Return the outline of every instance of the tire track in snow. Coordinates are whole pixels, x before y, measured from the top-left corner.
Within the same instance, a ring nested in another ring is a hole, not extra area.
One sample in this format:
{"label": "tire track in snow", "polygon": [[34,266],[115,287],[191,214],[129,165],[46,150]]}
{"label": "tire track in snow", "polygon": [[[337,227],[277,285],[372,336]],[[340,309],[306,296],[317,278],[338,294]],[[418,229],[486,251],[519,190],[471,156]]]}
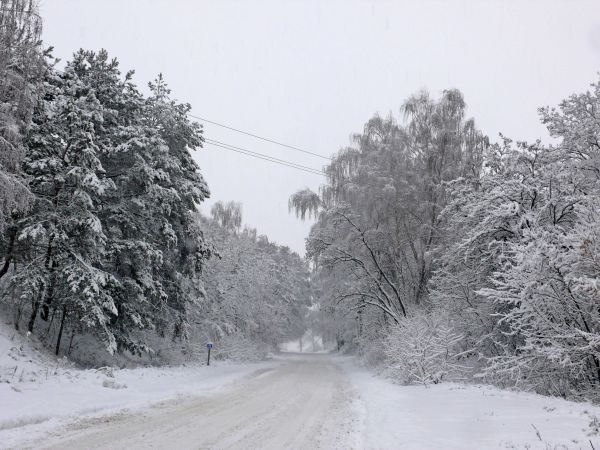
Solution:
{"label": "tire track in snow", "polygon": [[349,381],[327,355],[289,355],[284,364],[273,370],[265,371],[238,383],[229,390],[213,396],[186,399],[179,402],[145,410],[141,413],[110,416],[92,423],[84,423],[60,430],[58,437],[37,444],[34,448],[61,449],[126,449],[130,450],[146,448],[211,449],[348,449],[360,447],[357,432],[358,422],[353,413],[352,403],[354,394]]}

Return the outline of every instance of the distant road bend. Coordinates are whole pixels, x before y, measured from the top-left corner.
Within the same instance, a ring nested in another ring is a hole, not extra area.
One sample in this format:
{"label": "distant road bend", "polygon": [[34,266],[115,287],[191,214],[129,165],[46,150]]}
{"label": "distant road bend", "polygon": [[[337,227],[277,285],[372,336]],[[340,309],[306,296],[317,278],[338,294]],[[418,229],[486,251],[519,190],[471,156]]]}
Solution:
{"label": "distant road bend", "polygon": [[272,369],[258,371],[224,391],[207,397],[189,398],[140,411],[85,421],[71,427],[67,432],[36,445],[35,448],[59,449],[317,449],[347,449],[355,446],[349,441],[354,427],[350,404],[352,397],[350,383],[327,355],[290,354],[282,364]]}

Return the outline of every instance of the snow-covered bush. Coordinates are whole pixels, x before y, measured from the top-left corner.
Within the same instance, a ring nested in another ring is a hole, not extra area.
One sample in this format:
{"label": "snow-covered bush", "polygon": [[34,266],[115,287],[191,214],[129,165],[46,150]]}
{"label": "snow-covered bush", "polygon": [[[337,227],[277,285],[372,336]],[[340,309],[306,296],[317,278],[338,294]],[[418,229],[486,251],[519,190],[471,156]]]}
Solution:
{"label": "snow-covered bush", "polygon": [[358,338],[358,351],[362,364],[367,367],[379,371],[381,370],[381,366],[386,362],[386,355],[384,349],[384,337],[382,333],[378,333],[371,336],[367,335],[364,335]]}
{"label": "snow-covered bush", "polygon": [[387,357],[384,343],[387,338],[389,326],[382,320],[382,316],[377,310],[365,310],[360,314],[357,325],[358,331],[358,335],[355,340],[355,345],[361,361],[366,367],[380,371],[384,369]]}
{"label": "snow-covered bush", "polygon": [[600,381],[600,313],[598,309],[599,287],[598,276],[600,267],[598,256],[600,245],[600,221],[598,215],[599,202],[589,200],[576,208],[578,224],[571,229],[564,230],[558,227],[546,227],[534,221],[522,242],[510,246],[511,264],[493,277],[494,289],[484,289],[480,292],[503,307],[497,315],[499,320],[507,325],[511,334],[518,337],[518,350],[506,347],[501,355],[490,358],[490,365],[485,373],[493,379],[504,379],[513,381],[521,387],[564,397],[580,397],[597,400]]}
{"label": "snow-covered bush", "polygon": [[461,358],[467,354],[458,350],[462,337],[455,332],[440,315],[423,313],[401,320],[399,324],[391,327],[389,334],[383,343],[388,368],[387,372],[393,379],[406,384],[417,383],[426,384],[435,383],[464,374],[469,369],[462,363]]}

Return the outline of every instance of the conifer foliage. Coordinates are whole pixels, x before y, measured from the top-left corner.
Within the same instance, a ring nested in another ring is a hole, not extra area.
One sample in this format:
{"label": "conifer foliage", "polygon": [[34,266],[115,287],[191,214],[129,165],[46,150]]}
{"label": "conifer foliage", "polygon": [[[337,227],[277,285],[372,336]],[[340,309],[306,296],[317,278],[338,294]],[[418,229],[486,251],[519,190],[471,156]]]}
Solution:
{"label": "conifer foliage", "polygon": [[131,81],[131,73],[121,76],[117,61],[109,58],[105,50],[98,53],[80,50],[61,72],[48,68],[38,88],[43,93],[35,104],[29,126],[24,138],[25,153],[21,172],[33,199],[27,212],[12,219],[10,229],[15,230],[14,257],[15,267],[6,283],[7,296],[15,303],[18,327],[25,320],[29,332],[35,332],[39,319],[55,324],[55,349],[59,353],[63,332],[92,334],[102,340],[108,351],[125,350],[135,353],[149,350],[140,332],[148,329],[185,338],[188,305],[196,301],[202,288],[199,276],[205,259],[210,256],[210,247],[206,242],[195,218],[196,206],[210,194],[190,151],[202,145],[201,128],[186,117],[191,106],[177,103],[169,97],[170,91],[161,76],[150,86],[151,95],[145,98]]}

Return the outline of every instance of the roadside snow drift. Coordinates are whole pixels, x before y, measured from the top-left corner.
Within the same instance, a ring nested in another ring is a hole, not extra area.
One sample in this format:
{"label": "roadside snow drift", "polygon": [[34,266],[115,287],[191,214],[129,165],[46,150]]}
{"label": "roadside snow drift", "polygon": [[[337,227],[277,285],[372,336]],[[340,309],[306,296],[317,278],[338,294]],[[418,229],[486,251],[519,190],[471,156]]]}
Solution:
{"label": "roadside snow drift", "polygon": [[0,327],[0,448],[9,448],[40,436],[61,424],[68,423],[84,415],[90,416],[112,414],[128,409],[142,408],[161,401],[215,393],[225,386],[258,370],[262,370],[276,366],[276,362],[237,364],[215,362],[209,367],[200,364],[173,367],[125,369],[120,370],[111,368],[83,370],[74,368],[65,359],[55,359],[36,349],[37,343],[21,336],[2,323]]}
{"label": "roadside snow drift", "polygon": [[502,390],[491,386],[448,383],[427,386],[401,386],[356,367],[351,359],[338,357],[336,361],[343,369],[360,395],[359,407],[363,425],[363,449],[447,450],[522,449],[600,449],[600,440],[597,430],[600,408],[586,403],[578,403],[527,393]]}

